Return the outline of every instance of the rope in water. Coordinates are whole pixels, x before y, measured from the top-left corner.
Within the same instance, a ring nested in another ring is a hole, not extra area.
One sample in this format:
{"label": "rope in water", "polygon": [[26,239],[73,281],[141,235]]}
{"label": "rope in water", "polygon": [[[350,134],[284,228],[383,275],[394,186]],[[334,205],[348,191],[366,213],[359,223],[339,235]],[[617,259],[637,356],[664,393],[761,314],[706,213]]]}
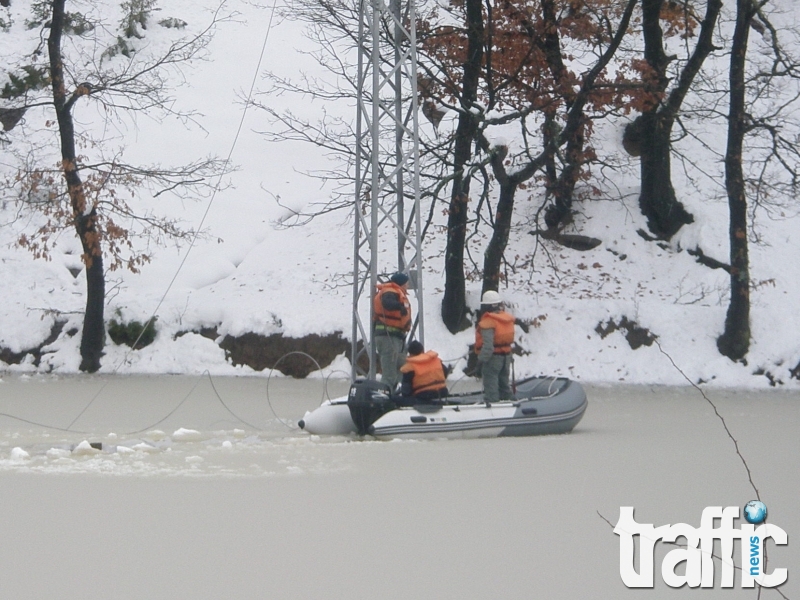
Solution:
{"label": "rope in water", "polygon": [[[158,311],[175,283],[179,274],[185,265],[191,252],[194,247],[221,186],[222,178],[227,169],[239,140],[255,88],[256,82],[260,71],[272,26],[278,0],[274,0],[269,20],[258,59],[245,104],[237,129],[222,170],[213,189],[211,197],[186,251],[173,276],[147,322],[131,347],[113,369],[112,374],[116,374],[126,361],[146,330],[153,325]],[[105,389],[110,381],[105,383],[76,416],[66,429],[69,430],[88,409]]]}
{"label": "rope in water", "polygon": [[[216,386],[210,371],[205,370],[197,379],[189,391],[166,415],[145,427],[132,431],[125,432],[120,435],[126,436],[135,435],[152,430],[172,416],[179,410],[194,393],[198,386],[207,378],[216,398],[226,411],[238,422],[256,431],[265,431],[265,429],[240,417],[225,401]],[[268,406],[276,420],[294,432],[300,429],[297,425],[290,425],[291,421],[280,417],[274,409],[269,391],[270,382],[279,365],[288,357],[294,355],[304,356],[313,362],[319,372],[323,369],[317,360],[309,354],[299,351],[292,351],[283,355],[277,360],[268,374],[265,393]],[[0,412],[0,416],[31,425],[58,431],[90,435],[96,432],[78,430],[71,427],[78,418],[73,419],[69,426],[65,427],[40,422],[4,412]],[[335,370],[328,373],[323,379],[321,402],[330,398],[328,384],[334,373],[345,372]],[[88,406],[82,409],[78,416],[84,415]],[[105,388],[108,382],[101,389]]]}

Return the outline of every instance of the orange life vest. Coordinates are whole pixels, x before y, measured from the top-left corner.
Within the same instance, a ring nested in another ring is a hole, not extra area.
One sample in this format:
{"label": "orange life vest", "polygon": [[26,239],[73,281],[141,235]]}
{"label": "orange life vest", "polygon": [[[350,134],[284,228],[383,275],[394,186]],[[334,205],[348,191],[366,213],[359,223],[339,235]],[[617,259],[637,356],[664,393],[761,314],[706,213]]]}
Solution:
{"label": "orange life vest", "polygon": [[412,393],[415,395],[424,391],[432,391],[446,389],[446,380],[442,363],[436,352],[431,350],[415,356],[409,356],[406,363],[399,370],[404,373],[414,372],[412,383]]}
{"label": "orange life vest", "polygon": [[[409,330],[411,325],[411,308],[406,294],[402,288],[393,282],[377,285],[377,292],[374,297],[373,302],[374,319],[377,323],[381,323],[388,327],[396,329],[404,332]],[[406,314],[402,315],[400,310],[385,310],[382,303],[382,294],[389,292],[397,294],[399,301],[406,307]]]}
{"label": "orange life vest", "polygon": [[481,332],[482,329],[494,329],[494,354],[507,354],[511,353],[514,336],[514,317],[510,314],[503,311],[498,312],[487,312],[483,315],[476,328],[476,335],[475,352],[479,353],[483,344],[483,340]]}

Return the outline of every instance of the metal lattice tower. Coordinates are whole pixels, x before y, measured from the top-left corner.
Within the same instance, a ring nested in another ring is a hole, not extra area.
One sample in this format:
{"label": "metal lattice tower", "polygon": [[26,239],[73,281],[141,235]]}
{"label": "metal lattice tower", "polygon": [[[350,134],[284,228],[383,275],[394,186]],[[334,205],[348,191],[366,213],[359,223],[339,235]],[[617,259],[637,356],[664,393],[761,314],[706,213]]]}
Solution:
{"label": "metal lattice tower", "polygon": [[[359,30],[354,219],[354,257],[352,347],[352,379],[362,376],[375,377],[377,364],[372,328],[372,299],[380,277],[384,279],[399,270],[408,274],[414,320],[411,335],[424,343],[422,270],[421,265],[421,218],[420,214],[418,108],[415,15],[414,0],[390,0],[388,5],[382,0],[361,0]],[[358,366],[366,356],[369,360],[368,371]],[[388,252],[383,246],[395,245],[396,251]]]}

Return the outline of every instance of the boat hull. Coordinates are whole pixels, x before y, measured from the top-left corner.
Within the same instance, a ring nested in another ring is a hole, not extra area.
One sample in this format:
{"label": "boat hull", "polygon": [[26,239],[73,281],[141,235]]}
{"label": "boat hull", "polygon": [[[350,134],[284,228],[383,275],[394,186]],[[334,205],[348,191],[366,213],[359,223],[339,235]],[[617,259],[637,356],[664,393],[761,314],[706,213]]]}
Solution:
{"label": "boat hull", "polygon": [[433,410],[428,407],[401,408],[390,412],[378,419],[369,430],[370,435],[379,438],[469,438],[527,436],[561,434],[571,432],[583,416],[587,406],[585,393],[579,384],[564,379],[564,385],[554,394],[520,400],[499,402],[488,405],[482,403],[440,406]]}

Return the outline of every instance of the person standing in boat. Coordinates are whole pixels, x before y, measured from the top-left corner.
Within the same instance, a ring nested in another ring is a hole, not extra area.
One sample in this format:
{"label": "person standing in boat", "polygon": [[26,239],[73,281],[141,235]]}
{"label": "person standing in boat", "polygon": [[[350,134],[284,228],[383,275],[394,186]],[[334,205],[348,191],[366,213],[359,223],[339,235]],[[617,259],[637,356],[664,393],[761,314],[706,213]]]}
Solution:
{"label": "person standing in boat", "polygon": [[400,367],[405,363],[405,337],[411,326],[411,309],[407,294],[409,277],[406,273],[398,272],[392,275],[389,282],[377,285],[377,290],[373,301],[374,333],[373,337],[382,372],[382,382],[387,384],[393,393],[400,379]]}
{"label": "person standing in boat", "polygon": [[408,346],[408,358],[400,370],[402,374],[401,393],[405,401],[428,403],[436,403],[449,394],[446,384],[446,378],[443,365],[436,352],[431,350],[425,352],[421,342],[414,340]]}
{"label": "person standing in boat", "polygon": [[511,314],[503,310],[502,300],[498,292],[491,290],[484,292],[481,301],[481,313],[476,330],[475,350],[482,373],[484,400],[488,403],[514,398],[510,382],[510,377],[515,318]]}

